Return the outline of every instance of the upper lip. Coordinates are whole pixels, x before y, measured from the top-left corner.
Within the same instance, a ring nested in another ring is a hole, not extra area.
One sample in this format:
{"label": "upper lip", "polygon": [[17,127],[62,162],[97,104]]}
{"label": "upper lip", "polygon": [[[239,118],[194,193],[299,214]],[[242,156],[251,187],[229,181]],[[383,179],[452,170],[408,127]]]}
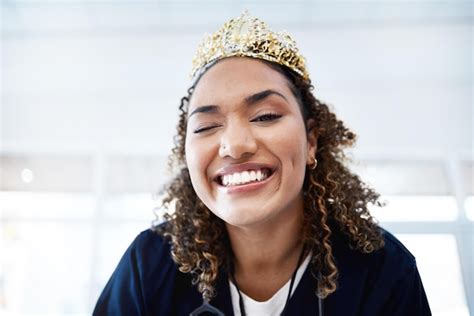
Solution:
{"label": "upper lip", "polygon": [[238,164],[233,165],[229,165],[219,169],[216,173],[214,177],[214,180],[216,180],[220,177],[238,172],[242,172],[252,170],[270,169],[272,173],[275,169],[272,165],[264,163],[250,162]]}

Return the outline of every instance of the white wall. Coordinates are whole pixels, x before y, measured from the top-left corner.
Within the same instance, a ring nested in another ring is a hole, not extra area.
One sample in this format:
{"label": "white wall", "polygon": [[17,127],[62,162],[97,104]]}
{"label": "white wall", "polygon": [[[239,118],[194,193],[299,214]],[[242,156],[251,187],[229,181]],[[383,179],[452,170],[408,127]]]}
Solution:
{"label": "white wall", "polygon": [[[212,31],[223,22],[227,16],[237,15],[245,5],[234,5],[235,9],[210,3],[198,4],[164,2],[114,5],[105,3],[83,2],[72,4],[13,1],[3,6],[2,71],[3,80],[2,107],[2,142],[4,150],[37,147],[89,148],[104,147],[167,153],[175,127],[178,103],[189,82],[190,62],[197,44],[205,31]],[[253,6],[270,24],[293,34],[307,59],[318,97],[334,106],[335,110],[359,136],[358,149],[362,152],[375,152],[452,153],[470,153],[472,149],[472,14],[469,2],[434,3],[339,3],[317,2],[310,4],[303,1],[290,6],[278,5],[289,14],[267,12],[264,2]],[[211,7],[216,13],[208,12]]]}

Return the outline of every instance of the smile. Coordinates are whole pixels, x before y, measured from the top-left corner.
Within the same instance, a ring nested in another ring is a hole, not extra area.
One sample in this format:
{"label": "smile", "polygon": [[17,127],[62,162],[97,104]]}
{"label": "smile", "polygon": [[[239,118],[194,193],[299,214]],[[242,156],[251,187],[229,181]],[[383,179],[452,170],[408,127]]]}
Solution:
{"label": "smile", "polygon": [[255,182],[259,182],[263,181],[269,177],[273,172],[269,169],[263,168],[264,169],[253,170],[249,170],[241,172],[236,172],[231,174],[227,174],[222,176],[219,176],[217,180],[220,185],[227,187],[232,186],[243,185]]}

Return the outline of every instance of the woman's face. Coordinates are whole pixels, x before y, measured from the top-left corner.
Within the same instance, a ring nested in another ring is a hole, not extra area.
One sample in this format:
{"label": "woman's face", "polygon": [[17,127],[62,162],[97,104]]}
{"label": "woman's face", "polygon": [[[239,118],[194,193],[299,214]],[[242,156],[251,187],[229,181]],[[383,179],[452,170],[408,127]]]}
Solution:
{"label": "woman's face", "polygon": [[289,87],[289,83],[283,75],[262,62],[254,59],[234,57],[225,59],[213,66],[202,76],[195,89],[189,104],[187,130],[185,144],[186,160],[193,186],[198,196],[209,209],[228,224],[243,227],[249,227],[280,218],[282,219],[302,211],[303,207],[302,188],[307,164],[311,163],[315,153],[316,140],[313,134],[307,134],[303,118],[296,99]]}

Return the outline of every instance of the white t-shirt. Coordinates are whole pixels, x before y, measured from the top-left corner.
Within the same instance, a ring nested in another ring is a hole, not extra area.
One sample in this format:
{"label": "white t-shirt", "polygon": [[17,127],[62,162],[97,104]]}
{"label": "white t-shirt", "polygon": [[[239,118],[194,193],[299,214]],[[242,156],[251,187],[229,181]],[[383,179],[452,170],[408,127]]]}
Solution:
{"label": "white t-shirt", "polygon": [[[242,297],[246,313],[247,316],[280,315],[285,305],[290,285],[291,279],[268,300],[262,302],[256,301],[241,292]],[[239,304],[239,295],[236,287],[233,282],[229,279],[230,291],[232,302],[234,315],[238,316],[241,315]],[[293,294],[296,289],[298,284],[302,277],[304,272],[310,261],[311,255],[310,253],[300,266],[297,271],[291,295]]]}

